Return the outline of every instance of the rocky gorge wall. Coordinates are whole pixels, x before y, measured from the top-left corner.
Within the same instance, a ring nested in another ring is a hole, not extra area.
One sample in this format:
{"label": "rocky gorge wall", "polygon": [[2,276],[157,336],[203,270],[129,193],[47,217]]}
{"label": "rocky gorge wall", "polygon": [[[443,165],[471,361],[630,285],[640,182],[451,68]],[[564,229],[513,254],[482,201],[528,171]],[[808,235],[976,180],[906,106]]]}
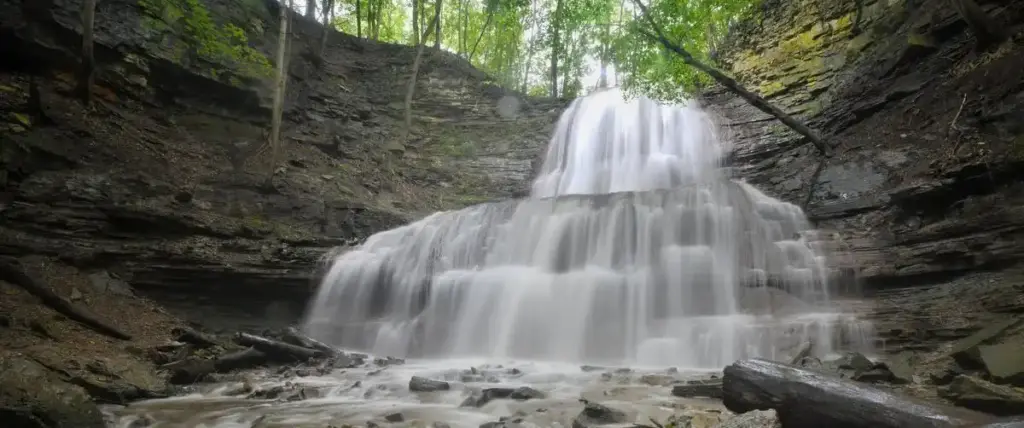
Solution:
{"label": "rocky gorge wall", "polygon": [[[721,88],[706,92],[705,103],[722,116],[729,135],[737,142],[734,166],[739,175],[775,196],[804,206],[820,227],[834,232],[839,265],[854,271],[871,289],[940,281],[977,269],[1001,269],[1019,263],[1024,251],[1024,196],[1021,184],[1024,156],[1024,50],[1019,37],[987,52],[977,52],[966,24],[945,1],[864,0],[859,31],[855,33],[856,1],[768,0],[763,18],[741,23],[731,33],[721,54],[729,72],[750,88],[819,131],[838,153],[824,163],[813,147],[774,120]],[[984,10],[1001,23],[1017,30],[1024,21],[1024,2],[1012,1],[978,1]]]}
{"label": "rocky gorge wall", "polygon": [[[284,158],[274,168],[270,187],[265,184],[269,171],[263,130],[269,129],[271,97],[269,77],[234,64],[185,55],[186,34],[152,26],[152,12],[135,0],[100,1],[96,12],[97,104],[85,110],[72,98],[73,74],[81,37],[78,0],[0,1],[0,85],[0,136],[4,141],[0,148],[0,255],[46,255],[89,271],[109,271],[138,289],[158,294],[219,295],[235,299],[264,297],[272,306],[282,298],[298,306],[284,312],[297,313],[312,291],[311,277],[320,258],[331,248],[437,210],[450,209],[521,193],[563,101],[526,98],[493,85],[488,77],[456,56],[427,47],[413,104],[414,125],[409,140],[403,140],[403,100],[415,53],[412,47],[379,43],[332,31],[322,65],[312,53],[321,33],[320,24],[294,16],[282,137]],[[256,0],[204,0],[218,26],[229,22],[245,30],[250,46],[270,58],[277,41],[277,2]],[[30,72],[41,79],[41,99],[50,123],[33,123],[26,108]]]}

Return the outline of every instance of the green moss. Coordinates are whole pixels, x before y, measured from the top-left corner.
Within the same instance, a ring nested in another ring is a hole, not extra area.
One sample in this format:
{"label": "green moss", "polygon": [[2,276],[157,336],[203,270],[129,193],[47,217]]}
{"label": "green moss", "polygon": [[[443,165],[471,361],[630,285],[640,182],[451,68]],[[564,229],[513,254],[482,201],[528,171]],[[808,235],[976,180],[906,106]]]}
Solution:
{"label": "green moss", "polygon": [[909,45],[929,47],[935,47],[936,43],[933,37],[928,34],[920,33],[911,33],[908,37],[907,42]]}
{"label": "green moss", "polygon": [[211,63],[227,66],[229,70],[209,69],[211,77],[219,79],[228,71],[252,78],[263,78],[271,76],[273,69],[268,58],[250,46],[246,32],[240,27],[230,22],[222,25],[215,23],[208,9],[198,0],[138,0],[145,15],[143,23],[145,29],[161,33],[170,32],[179,34],[186,43],[171,45],[172,56],[181,63],[185,63],[187,58],[192,55]]}
{"label": "green moss", "polygon": [[778,81],[769,81],[767,84],[761,85],[758,89],[762,96],[767,97],[771,97],[781,92],[785,89],[785,85]]}

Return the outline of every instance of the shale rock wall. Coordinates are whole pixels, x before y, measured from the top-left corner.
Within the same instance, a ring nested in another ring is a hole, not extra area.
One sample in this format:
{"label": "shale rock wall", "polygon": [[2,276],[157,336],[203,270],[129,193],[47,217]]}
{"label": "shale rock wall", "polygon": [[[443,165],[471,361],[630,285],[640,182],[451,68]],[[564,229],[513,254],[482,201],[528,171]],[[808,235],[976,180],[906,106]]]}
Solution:
{"label": "shale rock wall", "polygon": [[[331,248],[435,211],[521,194],[563,101],[528,98],[495,86],[488,77],[454,55],[426,48],[413,104],[414,126],[407,141],[402,128],[403,101],[416,49],[331,32],[322,66],[313,55],[322,30],[318,24],[295,15],[290,49],[288,94],[284,115],[282,160],[269,166],[269,150],[259,151],[270,119],[271,82],[235,64],[190,56],[182,32],[155,28],[138,0],[100,1],[96,12],[97,102],[88,110],[72,99],[73,73],[80,44],[79,0],[0,1],[0,139],[0,255],[45,255],[89,271],[107,271],[146,291],[192,296],[217,294],[235,300],[264,296],[271,301],[285,299],[301,305],[312,292],[311,276],[320,258]],[[271,58],[277,39],[278,2],[253,0],[203,0],[217,24],[231,23],[245,30],[251,46]],[[30,74],[38,77],[47,121],[33,120],[27,106]]]}
{"label": "shale rock wall", "polygon": [[706,93],[706,102],[723,117],[729,135],[736,141],[735,166],[739,175],[779,197],[804,206],[821,228],[834,231],[837,263],[853,270],[873,288],[943,280],[971,270],[1000,269],[1018,263],[1024,252],[1024,187],[1020,183],[1024,162],[1024,48],[1018,30],[1024,22],[1024,1],[978,1],[986,12],[1018,34],[1015,39],[986,52],[978,52],[966,24],[945,1],[900,1],[864,0],[858,33],[855,1],[777,0],[765,2],[763,19],[744,22],[733,29],[723,54],[727,70],[752,89],[820,131],[837,150],[837,155],[826,161],[795,134],[725,90],[715,89]]}

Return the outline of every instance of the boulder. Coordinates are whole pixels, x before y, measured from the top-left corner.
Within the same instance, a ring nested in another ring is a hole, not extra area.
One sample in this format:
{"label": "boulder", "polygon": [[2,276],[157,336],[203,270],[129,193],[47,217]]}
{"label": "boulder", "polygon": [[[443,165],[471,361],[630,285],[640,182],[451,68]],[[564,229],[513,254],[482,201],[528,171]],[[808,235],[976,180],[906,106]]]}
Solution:
{"label": "boulder", "polygon": [[573,421],[572,428],[587,428],[596,426],[620,424],[627,423],[628,417],[625,412],[594,402],[584,400],[585,406],[579,415]]}
{"label": "boulder", "polygon": [[1024,343],[1012,342],[993,345],[978,346],[977,356],[985,371],[994,382],[1011,384],[1015,386],[1024,386]]}
{"label": "boulder", "polygon": [[981,359],[980,351],[980,347],[997,339],[1006,331],[1019,323],[1020,320],[1011,318],[992,323],[971,335],[956,342],[952,346],[950,354],[960,366],[966,369],[983,368],[984,363]]}
{"label": "boulder", "polygon": [[994,384],[973,376],[965,375],[959,375],[948,385],[939,390],[940,395],[957,405],[971,409],[1002,416],[1019,415],[1024,414],[1024,391],[1015,387]]}
{"label": "boulder", "polygon": [[65,382],[56,374],[39,364],[19,354],[6,353],[0,355],[0,417],[3,426],[31,428],[105,428],[105,423],[102,415],[97,406],[83,388]]}
{"label": "boulder", "polygon": [[430,392],[446,390],[450,390],[450,386],[449,382],[434,380],[418,376],[413,376],[409,383],[409,387],[410,391],[419,392]]}
{"label": "boulder", "polygon": [[485,388],[474,392],[461,403],[461,407],[481,407],[493,400],[498,399],[510,399],[524,401],[524,400],[544,398],[545,394],[542,392],[526,386],[516,388],[506,387]]}

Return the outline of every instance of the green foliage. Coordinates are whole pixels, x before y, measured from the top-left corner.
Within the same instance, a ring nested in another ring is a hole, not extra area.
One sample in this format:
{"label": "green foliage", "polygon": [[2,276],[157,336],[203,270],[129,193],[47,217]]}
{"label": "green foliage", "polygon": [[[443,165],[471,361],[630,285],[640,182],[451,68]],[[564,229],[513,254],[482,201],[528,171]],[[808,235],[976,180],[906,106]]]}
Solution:
{"label": "green foliage", "polygon": [[[676,54],[668,51],[655,41],[649,40],[640,30],[652,33],[649,24],[641,17],[625,27],[616,41],[618,57],[616,62],[626,70],[625,88],[634,92],[644,93],[655,98],[670,100],[678,100],[710,83],[710,78],[682,61]],[[716,64],[711,57],[711,50],[725,37],[731,23],[753,16],[761,10],[755,7],[761,3],[757,0],[689,0],[683,1],[659,0],[649,4],[648,8],[654,19],[668,39],[684,48],[698,60],[707,64]]]}
{"label": "green foliage", "polygon": [[[181,60],[190,53],[206,61],[227,66],[236,73],[250,78],[262,78],[272,76],[273,69],[267,57],[249,46],[247,33],[242,28],[232,23],[218,25],[213,19],[208,9],[198,0],[138,0],[145,14],[144,26],[148,29],[162,33],[167,32],[179,32],[188,45],[178,47],[177,51]],[[210,69],[211,74],[216,78],[223,74],[222,70]],[[237,83],[236,79],[231,80]]]}
{"label": "green foliage", "polygon": [[[709,84],[711,79],[686,64],[655,41],[647,39],[642,32],[653,32],[631,0],[443,0],[441,23],[442,47],[469,60],[504,86],[535,95],[549,95],[551,88],[551,64],[557,63],[558,96],[573,97],[594,90],[596,77],[602,67],[609,84],[617,83],[629,91],[667,100],[677,100]],[[644,0],[657,24],[672,42],[679,44],[700,61],[714,65],[714,51],[735,23],[753,18],[762,13],[761,0]],[[341,0],[336,6],[333,25],[340,30],[353,35],[359,26],[363,36],[386,42],[409,43],[416,38],[412,33],[412,2],[417,1],[422,14],[419,18],[420,26],[429,24],[438,0]],[[433,44],[432,32],[424,43]],[[371,20],[377,31],[371,34]],[[361,15],[356,16],[356,1]]]}

